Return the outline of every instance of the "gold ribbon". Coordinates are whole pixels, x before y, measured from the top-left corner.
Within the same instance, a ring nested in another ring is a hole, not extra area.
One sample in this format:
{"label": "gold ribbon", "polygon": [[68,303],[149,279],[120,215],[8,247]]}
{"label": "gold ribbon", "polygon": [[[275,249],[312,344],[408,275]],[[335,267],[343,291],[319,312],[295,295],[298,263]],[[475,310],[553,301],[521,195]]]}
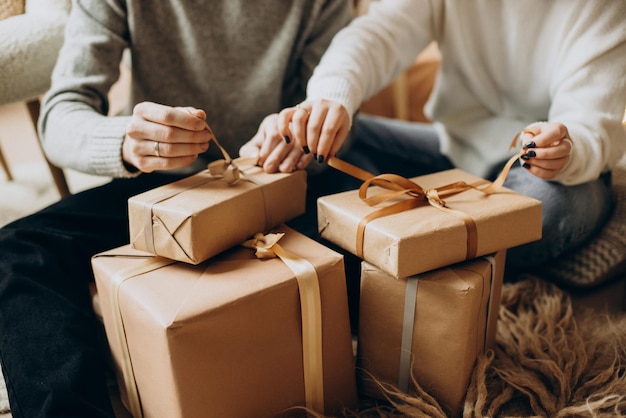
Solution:
{"label": "gold ribbon", "polygon": [[111,307],[111,311],[113,318],[113,328],[116,336],[119,342],[119,347],[122,358],[119,359],[122,376],[126,390],[129,404],[129,411],[134,418],[143,418],[143,413],[135,376],[126,336],[119,300],[119,295],[121,284],[129,279],[140,275],[175,263],[176,261],[157,256],[150,256],[115,254],[101,254],[94,257],[120,257],[143,258],[142,262],[120,270],[111,279],[112,283],[109,303]]}
{"label": "gold ribbon", "polygon": [[250,240],[246,241],[242,245],[256,250],[256,256],[261,259],[279,257],[295,274],[298,285],[300,297],[302,325],[303,367],[306,407],[320,413],[324,413],[323,364],[321,299],[318,277],[314,266],[307,260],[283,248],[277,243],[284,235],[283,233],[267,234],[258,233]]}
{"label": "gold ribbon", "polygon": [[[461,181],[430,189],[425,189],[414,182],[396,174],[387,174],[375,175],[342,160],[336,157],[330,157],[327,164],[332,167],[363,181],[359,189],[359,198],[369,206],[374,206],[385,203],[402,196],[406,196],[407,198],[380,208],[363,217],[358,224],[356,242],[356,255],[363,259],[364,236],[366,225],[371,221],[378,218],[398,213],[428,204],[438,209],[456,216],[463,221],[467,232],[466,259],[475,258],[477,254],[478,242],[477,226],[473,218],[464,212],[447,207],[444,199],[471,189],[479,190],[487,195],[495,193],[501,188],[514,162],[526,152],[522,150],[507,161],[499,175],[493,182],[482,180],[472,183]],[[367,196],[370,185],[375,185],[389,191],[372,196]],[[512,149],[519,138],[516,134],[511,145]]]}

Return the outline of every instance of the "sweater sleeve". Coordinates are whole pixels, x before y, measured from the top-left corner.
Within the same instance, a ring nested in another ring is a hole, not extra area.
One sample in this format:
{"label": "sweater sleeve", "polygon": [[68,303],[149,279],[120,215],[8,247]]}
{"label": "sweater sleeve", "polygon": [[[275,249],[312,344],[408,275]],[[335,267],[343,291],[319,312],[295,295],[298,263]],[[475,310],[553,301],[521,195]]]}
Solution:
{"label": "sweater sleeve", "polygon": [[555,72],[550,86],[551,104],[549,112],[549,122],[559,122],[567,127],[573,146],[570,162],[555,180],[567,185],[579,184],[596,179],[602,172],[613,168],[626,150],[626,134],[622,121],[626,104],[626,32],[623,19],[626,14],[626,1],[586,2],[586,8],[578,13],[578,19],[569,27],[569,32],[562,45],[559,69]]}
{"label": "sweater sleeve", "polygon": [[383,0],[372,3],[368,12],[353,20],[350,25],[338,33],[316,69],[307,87],[307,99],[318,99],[323,98],[336,101],[345,106],[350,114],[354,114],[364,100],[370,97],[393,80],[400,72],[411,64],[417,56],[435,37],[435,23],[437,19],[437,0]]}
{"label": "sweater sleeve", "polygon": [[0,22],[0,50],[2,54],[0,58],[0,104],[10,103],[34,98],[44,93],[49,88],[51,75],[63,38],[64,27],[70,7],[70,0],[29,0],[25,3],[26,9],[25,13],[5,19]]}
{"label": "sweater sleeve", "polygon": [[123,51],[128,46],[126,22],[123,8],[115,5],[114,1],[79,0],[74,2],[65,32],[65,40],[52,76],[52,86],[44,98],[39,127],[44,149],[49,159],[56,165],[95,175],[115,177],[130,177],[138,174],[127,171],[122,160],[122,143],[129,118],[120,116],[108,116],[109,109],[108,94],[111,87],[117,80],[120,72],[119,67]]}

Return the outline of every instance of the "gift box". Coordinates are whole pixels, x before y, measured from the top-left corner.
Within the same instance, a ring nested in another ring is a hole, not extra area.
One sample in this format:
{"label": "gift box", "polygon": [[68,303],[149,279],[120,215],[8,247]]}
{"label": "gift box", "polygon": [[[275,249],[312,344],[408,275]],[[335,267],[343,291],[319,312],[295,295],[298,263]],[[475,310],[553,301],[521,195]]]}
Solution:
{"label": "gift box", "polygon": [[500,301],[506,250],[494,254],[402,279],[397,279],[366,262],[362,263],[358,356],[359,382],[365,395],[377,398],[385,399],[380,387],[381,382],[390,385],[396,390],[410,394],[416,394],[413,378],[421,388],[438,400],[450,416],[457,416],[461,414],[467,388],[478,356],[493,347]]}
{"label": "gift box", "polygon": [[[400,194],[388,201],[373,205],[362,199],[362,190],[348,191],[318,198],[318,228],[322,237],[395,277],[406,277],[537,240],[541,238],[541,202],[503,187],[495,193],[486,194],[479,190],[455,185],[462,184],[475,184],[486,181],[458,169],[453,169],[410,179],[413,183],[420,186],[430,196],[434,194],[429,191],[439,188],[442,192],[429,201],[422,196]],[[378,217],[373,216],[387,206],[408,204],[407,210]],[[367,190],[368,196],[376,196],[384,191],[383,187],[371,186]],[[455,188],[464,191],[441,197]]]}
{"label": "gift box", "polygon": [[257,232],[266,231],[305,212],[306,173],[303,169],[290,173],[265,173],[260,166],[241,166],[241,178],[236,181],[220,175],[213,175],[208,169],[187,178],[132,196],[128,202],[130,234],[130,243],[136,249],[187,263],[198,264],[223,251],[242,242]]}
{"label": "gift box", "polygon": [[[94,256],[92,262],[107,337],[118,375],[123,402],[131,411],[140,411],[143,417],[273,417],[294,406],[303,406],[329,414],[357,407],[356,382],[352,342],[349,322],[343,256],[284,226],[278,229],[286,234],[277,242],[282,251],[291,254],[286,263],[297,262],[295,271],[279,258],[259,260],[252,249],[237,246],[199,265],[178,262],[133,249],[128,245]],[[314,275],[305,289],[301,273],[293,273],[299,269]],[[317,291],[319,303],[316,309],[310,302]],[[318,291],[309,286],[317,282]]]}

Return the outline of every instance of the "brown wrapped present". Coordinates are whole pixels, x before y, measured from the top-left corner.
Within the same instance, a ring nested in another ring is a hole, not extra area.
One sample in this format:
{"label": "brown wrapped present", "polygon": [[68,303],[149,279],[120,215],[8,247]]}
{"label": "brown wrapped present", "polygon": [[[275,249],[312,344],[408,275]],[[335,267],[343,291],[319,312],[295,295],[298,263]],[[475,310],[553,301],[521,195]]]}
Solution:
{"label": "brown wrapped present", "polygon": [[344,408],[357,409],[356,383],[343,260],[341,255],[282,225],[279,230],[286,233],[277,244],[258,249],[257,253],[275,253],[282,258],[259,260],[252,249],[237,246],[199,265],[182,263],[134,250],[128,245],[95,256],[92,261],[107,336],[118,374],[123,401],[135,416],[156,417],[273,417],[294,406],[305,406],[319,412],[338,413]]}
{"label": "brown wrapped present", "polygon": [[[322,197],[318,199],[318,226],[321,236],[395,277],[406,277],[537,240],[541,238],[541,202],[503,187],[490,194],[465,185],[489,183],[457,168],[408,180],[404,179],[390,193],[378,186],[372,186]],[[378,197],[387,195],[393,197],[386,201]]]}
{"label": "brown wrapped present", "polygon": [[383,397],[378,383],[383,382],[405,393],[415,393],[414,379],[423,390],[435,397],[451,416],[459,416],[477,357],[494,344],[506,252],[502,250],[491,256],[486,256],[404,279],[396,279],[365,262],[362,263],[358,356],[358,365],[361,370],[360,379],[364,394],[375,397]]}
{"label": "brown wrapped present", "polygon": [[234,182],[223,177],[213,175],[207,170],[176,182],[156,188],[132,197],[128,200],[130,235],[130,242],[133,248],[192,264],[197,264],[247,239],[257,232],[266,231],[298,216],[305,211],[306,171],[300,170],[290,173],[265,173],[259,166],[241,166],[241,179]]}

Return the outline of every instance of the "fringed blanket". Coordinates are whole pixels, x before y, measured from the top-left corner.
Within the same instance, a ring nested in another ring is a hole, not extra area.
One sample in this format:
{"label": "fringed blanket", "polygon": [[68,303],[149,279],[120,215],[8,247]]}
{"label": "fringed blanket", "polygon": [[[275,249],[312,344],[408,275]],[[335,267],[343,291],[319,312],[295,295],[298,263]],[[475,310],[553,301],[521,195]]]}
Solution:
{"label": "fringed blanket", "polygon": [[[530,278],[515,284],[505,284],[503,291],[495,348],[479,358],[465,401],[463,417],[607,417],[626,416],[626,314],[613,317],[586,309],[575,311],[568,296],[556,287],[538,279]],[[386,386],[390,405],[373,407],[352,416],[373,417],[446,417],[444,411],[431,396],[424,392],[406,395]]]}

